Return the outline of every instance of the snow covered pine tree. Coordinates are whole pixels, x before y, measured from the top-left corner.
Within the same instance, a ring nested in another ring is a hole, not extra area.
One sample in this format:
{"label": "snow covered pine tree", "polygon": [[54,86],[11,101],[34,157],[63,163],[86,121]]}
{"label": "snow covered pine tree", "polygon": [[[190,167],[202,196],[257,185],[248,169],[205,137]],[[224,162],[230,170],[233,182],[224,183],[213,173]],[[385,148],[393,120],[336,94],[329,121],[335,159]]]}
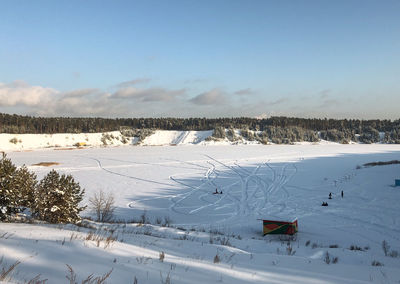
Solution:
{"label": "snow covered pine tree", "polygon": [[3,152],[3,156],[0,161],[0,220],[4,220],[11,214],[11,210],[13,206],[13,197],[12,199],[14,189],[13,186],[12,181],[16,171],[16,168],[14,164],[12,164],[11,160],[6,158],[6,156]]}
{"label": "snow covered pine tree", "polygon": [[33,213],[36,218],[52,223],[78,223],[82,220],[79,214],[87,206],[79,207],[79,203],[82,201],[84,193],[84,189],[81,189],[79,183],[75,182],[71,175],[61,175],[53,169],[41,180],[35,192]]}
{"label": "snow covered pine tree", "polygon": [[37,183],[36,180],[36,176],[32,173],[24,166],[18,169],[4,153],[3,156],[0,160],[0,220],[4,220],[10,217],[12,213],[15,213],[21,211],[27,207],[31,207],[33,200],[33,194]]}

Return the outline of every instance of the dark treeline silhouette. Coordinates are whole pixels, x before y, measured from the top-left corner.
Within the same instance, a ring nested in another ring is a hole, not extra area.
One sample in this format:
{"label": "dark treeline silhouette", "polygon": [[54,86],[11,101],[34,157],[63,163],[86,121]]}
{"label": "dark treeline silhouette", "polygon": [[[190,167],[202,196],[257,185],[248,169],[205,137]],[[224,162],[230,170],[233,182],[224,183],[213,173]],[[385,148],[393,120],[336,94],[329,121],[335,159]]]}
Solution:
{"label": "dark treeline silhouette", "polygon": [[[273,117],[262,119],[258,119],[245,117],[231,118],[117,118],[113,119],[109,118],[92,118],[84,117],[80,118],[60,117],[39,117],[4,114],[0,113],[0,133],[31,133],[38,134],[69,133],[90,133],[111,131],[123,128],[146,129],[175,130],[210,130],[220,127],[227,128],[244,129],[263,132],[269,135],[281,132],[276,129],[287,129],[284,131],[313,131],[316,135],[306,134],[310,141],[315,141],[315,135],[319,138],[327,140],[345,143],[351,140],[366,143],[372,143],[380,141],[388,143],[400,143],[400,120],[369,120],[347,119],[319,119],[315,118],[311,119],[284,117]],[[383,133],[384,137],[380,137],[380,133]]]}

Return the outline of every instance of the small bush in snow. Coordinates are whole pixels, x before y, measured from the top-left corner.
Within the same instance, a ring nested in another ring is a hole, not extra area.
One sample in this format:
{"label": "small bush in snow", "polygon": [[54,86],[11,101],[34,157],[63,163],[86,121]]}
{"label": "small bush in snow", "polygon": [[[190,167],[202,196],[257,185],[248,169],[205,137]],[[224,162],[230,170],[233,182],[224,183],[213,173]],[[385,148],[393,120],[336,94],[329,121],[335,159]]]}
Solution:
{"label": "small bush in snow", "polygon": [[159,253],[159,258],[160,262],[163,262],[165,258],[165,254],[163,251]]}
{"label": "small bush in snow", "polygon": [[145,224],[149,223],[149,219],[148,219],[146,211],[142,211],[144,212],[141,214],[139,223],[144,224]]}
{"label": "small bush in snow", "polygon": [[328,252],[326,252],[324,258],[325,259],[323,259],[326,264],[330,264],[331,261],[330,256]]}
{"label": "small bush in snow", "polygon": [[170,227],[171,223],[172,223],[172,219],[168,216],[165,216],[164,219],[164,223],[161,225],[164,227]]}
{"label": "small bush in snow", "polygon": [[101,143],[102,141],[103,145],[108,145],[108,142],[111,142],[112,145],[112,139],[114,139],[114,136],[111,134],[107,133],[103,133],[101,139]]}
{"label": "small bush in snow", "polygon": [[288,241],[286,249],[287,254],[291,256],[295,254],[296,252],[291,245],[290,241],[289,243]]}
{"label": "small bush in snow", "polygon": [[355,245],[351,245],[349,249],[353,251],[355,250],[362,251],[364,250],[360,247]]}
{"label": "small bush in snow", "polygon": [[218,254],[216,254],[213,261],[215,263],[219,263],[220,261],[220,256],[219,258]]}
{"label": "small bush in snow", "polygon": [[114,204],[115,202],[114,196],[110,193],[109,194],[105,194],[101,189],[100,191],[94,194],[89,200],[91,210],[96,214],[96,220],[100,222],[108,222],[112,221],[115,208]]}
{"label": "small bush in snow", "polygon": [[385,256],[389,256],[388,255],[390,251],[390,247],[388,243],[387,243],[385,239],[382,243],[382,248],[384,252]]}
{"label": "small bush in snow", "polygon": [[[106,281],[110,276],[113,270],[112,268],[111,270],[101,276],[94,277],[93,274],[90,274],[86,279],[82,280],[82,283],[93,284],[101,284],[106,283]],[[68,269],[68,275],[66,275],[66,278],[69,280],[70,284],[77,284],[77,275],[73,269],[70,265],[66,264],[66,265]]]}
{"label": "small bush in snow", "polygon": [[372,261],[371,265],[374,266],[384,266],[384,264],[378,261],[374,260],[375,261]]}
{"label": "small bush in snow", "polygon": [[14,137],[8,141],[11,143],[16,144],[18,143],[18,139],[15,137]]}
{"label": "small bush in snow", "polygon": [[165,279],[165,281],[162,275],[162,273],[160,270],[161,283],[164,284],[170,284],[171,282],[170,272],[169,271],[167,275]]}
{"label": "small bush in snow", "polygon": [[385,239],[382,243],[382,248],[384,252],[385,256],[389,256],[395,258],[397,258],[399,255],[398,251],[394,250],[391,251],[390,248],[390,246],[386,241]]}
{"label": "small bush in snow", "polygon": [[13,264],[9,266],[8,267],[3,264],[4,257],[3,256],[0,260],[1,269],[0,272],[0,281],[4,281],[6,282],[10,281],[11,283],[11,275],[15,269],[21,262],[19,261],[17,261]]}
{"label": "small bush in snow", "polygon": [[214,130],[213,135],[212,135],[214,138],[223,139],[226,137],[225,128],[221,126],[217,126]]}

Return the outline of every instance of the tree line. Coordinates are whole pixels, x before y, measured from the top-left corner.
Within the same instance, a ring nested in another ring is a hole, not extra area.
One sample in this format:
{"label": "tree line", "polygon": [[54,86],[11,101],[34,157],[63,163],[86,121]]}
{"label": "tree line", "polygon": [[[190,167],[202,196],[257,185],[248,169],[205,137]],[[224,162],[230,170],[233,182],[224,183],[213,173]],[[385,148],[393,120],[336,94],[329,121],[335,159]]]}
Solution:
{"label": "tree line", "polygon": [[[266,133],[263,135],[279,135],[285,138],[295,137],[291,134],[300,131],[307,137],[306,141],[313,141],[316,137],[332,141],[345,142],[350,140],[371,143],[382,140],[387,143],[400,143],[400,120],[373,120],[312,118],[312,119],[288,117],[273,117],[262,119],[251,118],[247,117],[225,118],[114,118],[68,117],[39,117],[0,113],[0,133],[23,133],[42,134],[67,133],[91,133],[112,131],[124,129],[149,129],[172,130],[211,130],[219,127],[239,129],[245,129]],[[383,132],[383,139],[378,135]]]}

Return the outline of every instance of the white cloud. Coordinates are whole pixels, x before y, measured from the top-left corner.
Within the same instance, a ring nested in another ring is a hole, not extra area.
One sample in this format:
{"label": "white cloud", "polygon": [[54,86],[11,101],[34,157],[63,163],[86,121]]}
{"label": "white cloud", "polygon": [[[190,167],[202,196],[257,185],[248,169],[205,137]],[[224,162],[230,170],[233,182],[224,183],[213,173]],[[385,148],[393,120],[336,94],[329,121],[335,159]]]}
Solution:
{"label": "white cloud", "polygon": [[16,106],[20,105],[31,106],[39,106],[37,105],[48,103],[53,97],[59,93],[58,91],[51,88],[47,88],[39,86],[30,86],[26,83],[22,81],[15,81],[8,84],[0,84],[0,106]]}
{"label": "white cloud", "polygon": [[202,105],[208,105],[221,104],[226,102],[226,99],[224,93],[219,89],[215,88],[207,92],[202,93],[198,95],[190,100],[193,104]]}
{"label": "white cloud", "polygon": [[80,89],[71,91],[64,93],[63,94],[64,97],[83,97],[89,95],[90,95],[99,91],[98,89],[92,88],[88,88],[84,89]]}
{"label": "white cloud", "polygon": [[122,88],[127,87],[134,85],[147,83],[151,81],[151,79],[149,78],[138,78],[128,81],[122,82],[116,85],[116,87]]}
{"label": "white cloud", "polygon": [[129,88],[124,88],[119,90],[112,95],[112,98],[119,99],[131,99],[138,100],[144,102],[165,102],[172,101],[181,96],[185,94],[185,89],[170,90],[163,88],[154,88],[140,89],[132,87],[127,87]]}
{"label": "white cloud", "polygon": [[255,92],[250,88],[245,88],[247,89],[242,89],[235,92],[235,94],[241,96],[245,96],[253,94]]}

